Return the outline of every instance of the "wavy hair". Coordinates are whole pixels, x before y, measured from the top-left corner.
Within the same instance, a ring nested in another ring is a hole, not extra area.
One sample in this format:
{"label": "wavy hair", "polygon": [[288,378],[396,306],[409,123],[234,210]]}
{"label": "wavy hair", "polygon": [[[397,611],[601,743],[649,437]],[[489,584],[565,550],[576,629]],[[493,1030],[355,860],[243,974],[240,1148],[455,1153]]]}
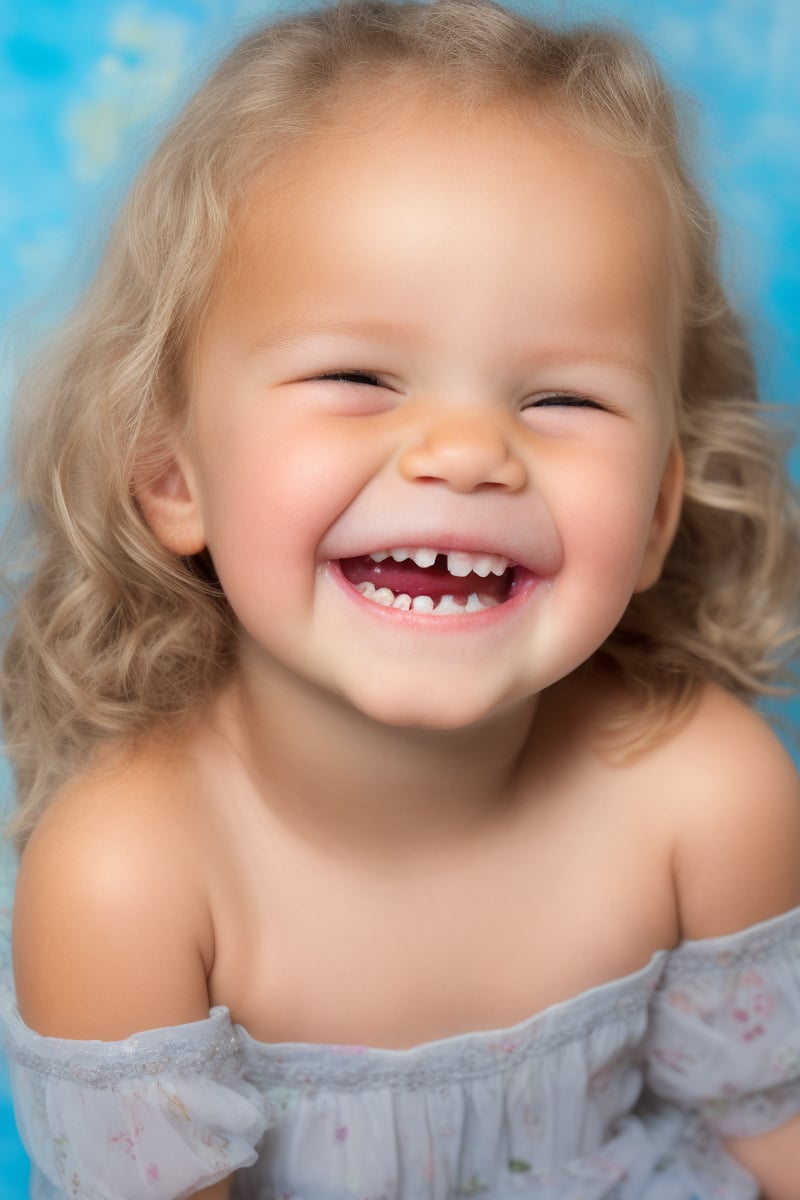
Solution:
{"label": "wavy hair", "polygon": [[599,652],[637,685],[639,702],[628,736],[644,746],[671,713],[682,710],[700,680],[712,679],[749,700],[769,692],[797,645],[800,580],[800,542],[797,507],[778,446],[760,407],[749,343],[720,283],[716,224],[693,179],[672,97],[652,57],[629,35],[604,27],[550,28],[484,0],[437,0],[430,4],[349,0],[329,8],[284,19],[243,39],[191,100],[137,180],[111,236],[101,267],[76,312],[38,359],[19,389],[14,427],[17,488],[33,562],[15,590],[3,671],[3,719],[21,805],[12,829],[23,844],[57,787],[88,764],[100,745],[131,739],[166,722],[182,722],[229,677],[235,662],[236,622],[206,560],[171,557],[155,540],[137,507],[134,481],[164,468],[168,432],[185,414],[182,368],[201,324],[230,235],[231,213],[256,173],[269,169],[269,160],[323,122],[333,97],[353,82],[374,92],[403,79],[474,108],[515,98],[590,139],[644,162],[665,184],[685,259],[684,332],[677,409],[687,473],[682,521],[659,584],[634,598],[619,627]]}

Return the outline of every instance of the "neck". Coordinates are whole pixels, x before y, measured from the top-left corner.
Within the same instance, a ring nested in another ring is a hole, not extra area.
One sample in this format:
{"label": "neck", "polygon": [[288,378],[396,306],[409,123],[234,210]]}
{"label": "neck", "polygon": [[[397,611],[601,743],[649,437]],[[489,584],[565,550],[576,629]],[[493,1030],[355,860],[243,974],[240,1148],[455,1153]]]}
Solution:
{"label": "neck", "polygon": [[346,702],[280,669],[251,678],[245,670],[219,702],[216,720],[274,817],[305,839],[342,852],[410,853],[470,839],[502,825],[513,809],[523,760],[529,740],[537,700],[529,699],[466,729],[440,730],[390,727],[364,716]]}

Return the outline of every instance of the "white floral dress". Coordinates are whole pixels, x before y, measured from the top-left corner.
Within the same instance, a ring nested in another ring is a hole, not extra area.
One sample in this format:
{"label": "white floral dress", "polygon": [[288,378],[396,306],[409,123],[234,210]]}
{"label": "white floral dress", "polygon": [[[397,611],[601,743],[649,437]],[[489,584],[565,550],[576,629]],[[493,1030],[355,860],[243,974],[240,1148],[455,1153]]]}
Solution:
{"label": "white floral dress", "polygon": [[227,1009],[216,1007],[204,1021],[140,1033],[117,1043],[42,1038],[23,1025],[10,986],[0,989],[19,1131],[34,1164],[31,1196],[38,1200],[177,1200],[235,1171],[235,1200],[438,1200],[471,1196],[489,1200],[755,1200],[756,1182],[723,1150],[722,1137],[761,1133],[800,1113],[800,908],[739,933],[659,951],[643,969],[548,1009],[510,1029],[461,1035],[402,1051],[348,1046],[260,1043],[231,1022]]}

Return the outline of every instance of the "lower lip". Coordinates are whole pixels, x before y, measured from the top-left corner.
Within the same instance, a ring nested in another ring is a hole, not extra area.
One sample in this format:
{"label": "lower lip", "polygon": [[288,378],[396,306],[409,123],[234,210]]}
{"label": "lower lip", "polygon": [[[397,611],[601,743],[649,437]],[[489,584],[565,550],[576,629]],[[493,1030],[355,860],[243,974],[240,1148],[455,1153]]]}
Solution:
{"label": "lower lip", "polygon": [[342,590],[351,601],[378,619],[409,628],[429,631],[465,632],[474,628],[492,626],[514,616],[527,602],[543,582],[542,578],[519,566],[515,570],[515,577],[509,599],[497,605],[474,613],[440,615],[398,609],[380,604],[363,596],[345,577],[338,561],[329,561],[326,565],[329,576]]}

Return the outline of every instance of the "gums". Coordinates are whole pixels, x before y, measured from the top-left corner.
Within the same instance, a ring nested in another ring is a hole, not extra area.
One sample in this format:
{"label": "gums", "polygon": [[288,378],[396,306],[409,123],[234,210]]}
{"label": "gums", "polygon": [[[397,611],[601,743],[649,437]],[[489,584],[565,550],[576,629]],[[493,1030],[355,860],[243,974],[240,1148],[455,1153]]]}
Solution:
{"label": "gums", "polygon": [[342,574],[354,586],[370,582],[376,589],[389,588],[395,595],[404,594],[412,599],[426,595],[436,603],[446,594],[466,603],[470,594],[478,594],[489,597],[498,605],[509,599],[513,584],[515,567],[509,567],[502,576],[491,575],[485,578],[473,573],[458,578],[448,571],[446,554],[440,553],[431,567],[419,567],[410,559],[399,563],[389,559],[377,563],[368,555],[339,560]]}

